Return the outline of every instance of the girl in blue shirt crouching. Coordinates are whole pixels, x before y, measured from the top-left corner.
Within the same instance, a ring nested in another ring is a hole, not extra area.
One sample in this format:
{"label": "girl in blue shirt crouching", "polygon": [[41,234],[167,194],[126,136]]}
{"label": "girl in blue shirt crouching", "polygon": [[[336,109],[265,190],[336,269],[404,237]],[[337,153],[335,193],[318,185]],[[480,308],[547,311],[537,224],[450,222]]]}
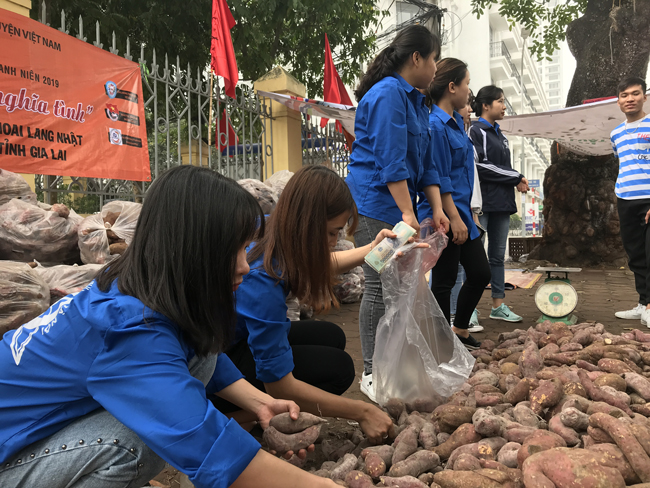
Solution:
{"label": "girl in blue shirt crouching", "polygon": [[[352,250],[332,252],[340,230],[349,224],[349,232],[353,232],[357,224],[357,212],[355,203],[345,182],[334,171],[322,166],[306,166],[297,171],[289,181],[267,223],[265,236],[249,251],[248,258],[251,269],[237,290],[236,300],[238,328],[236,342],[225,352],[252,384],[274,396],[293,400],[305,411],[324,416],[339,417],[358,421],[362,429],[371,440],[379,442],[388,436],[392,423],[387,414],[372,404],[339,396],[350,386],[355,376],[352,360],[345,350],[345,334],[337,325],[319,321],[290,322],[287,318],[286,299],[289,293],[318,310],[325,311],[338,304],[333,292],[335,277],[361,264],[366,254],[386,236],[396,236],[389,230],[381,230],[371,242]],[[235,410],[217,399],[218,408]],[[249,419],[236,413],[234,418],[244,421]]]}
{"label": "girl in blue shirt crouching", "polygon": [[264,428],[275,414],[288,411],[296,418],[300,408],[292,401],[276,400],[247,383],[223,351],[235,333],[234,289],[248,271],[245,247],[263,228],[263,213],[254,198],[233,181],[211,170],[182,165],[163,174],[152,183],[143,206],[132,242],[124,254],[105,267],[84,291],[62,298],[38,318],[4,334],[0,346],[0,486],[39,488],[140,488],[164,469],[165,461],[185,473],[197,488],[258,487],[262,479],[264,487],[336,487],[336,483],[310,474],[263,451],[257,441],[236,423],[217,410],[205,396],[215,394],[252,413]]}

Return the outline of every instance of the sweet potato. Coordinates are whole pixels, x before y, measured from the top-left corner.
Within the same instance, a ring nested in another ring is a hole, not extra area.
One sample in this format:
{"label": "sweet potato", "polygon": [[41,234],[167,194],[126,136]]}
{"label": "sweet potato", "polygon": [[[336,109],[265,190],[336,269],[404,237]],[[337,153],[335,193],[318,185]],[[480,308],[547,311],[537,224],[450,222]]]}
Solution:
{"label": "sweet potato", "polygon": [[513,408],[513,414],[515,421],[523,426],[539,428],[539,417],[528,407],[521,403]]}
{"label": "sweet potato", "polygon": [[521,444],[530,436],[537,432],[537,429],[530,427],[525,427],[521,426],[523,427],[518,427],[507,429],[503,436],[507,440],[510,442],[516,442]]}
{"label": "sweet potato", "polygon": [[650,456],[650,428],[647,423],[644,422],[643,424],[635,422],[631,420],[626,423],[631,432],[648,455]]}
{"label": "sweet potato", "polygon": [[507,442],[499,451],[497,455],[497,461],[510,468],[518,468],[517,458],[517,454],[522,445],[516,442]]}
{"label": "sweet potato", "polygon": [[434,468],[440,464],[440,459],[438,455],[431,451],[427,450],[423,450],[414,453],[406,459],[402,461],[393,464],[388,472],[388,476],[393,477],[413,476],[417,478],[421,474]]}
{"label": "sweet potato", "polygon": [[455,461],[452,469],[458,471],[472,471],[476,470],[481,469],[481,464],[477,458],[469,454],[461,454]]}
{"label": "sweet potato", "polygon": [[345,454],[345,456],[341,459],[337,465],[331,472],[331,479],[335,481],[338,480],[344,480],[349,473],[356,468],[357,464],[357,457],[351,454]]}
{"label": "sweet potato", "polygon": [[594,380],[594,385],[598,387],[609,386],[614,388],[619,391],[625,391],[627,387],[626,382],[619,374],[607,373]]}
{"label": "sweet potato", "polygon": [[616,359],[603,358],[598,361],[598,366],[600,370],[608,373],[621,374],[634,371],[623,361]]}
{"label": "sweet potato", "polygon": [[391,465],[404,460],[416,451],[418,446],[418,439],[419,429],[413,425],[403,431],[397,438],[394,444],[395,450],[393,454]]}
{"label": "sweet potato", "polygon": [[562,383],[556,379],[552,380],[546,381],[540,381],[540,386],[531,392],[529,396],[531,404],[531,409],[538,415],[546,408],[553,407],[559,402],[563,395]]}
{"label": "sweet potato", "polygon": [[527,400],[531,387],[531,383],[522,379],[512,388],[507,391],[504,396],[504,401],[511,404],[515,405],[520,402]]}
{"label": "sweet potato", "polygon": [[494,386],[498,386],[499,377],[495,374],[489,371],[478,371],[473,377],[468,379],[467,383],[471,385],[471,386],[475,386],[481,384],[488,384]]}
{"label": "sweet potato", "polygon": [[575,408],[583,412],[587,412],[592,402],[586,398],[578,395],[568,395],[561,401],[562,405],[561,410],[568,408]]}
{"label": "sweet potato", "polygon": [[560,419],[565,426],[575,430],[576,431],[586,431],[589,425],[589,416],[576,408],[572,407],[561,410],[563,411],[560,414]]}
{"label": "sweet potato", "polygon": [[450,434],[440,432],[442,433],[437,434],[437,441],[438,445],[441,445],[445,443],[451,436]]}
{"label": "sweet potato", "polygon": [[642,405],[631,405],[630,407],[633,412],[637,413],[646,417],[650,417],[650,404],[646,404]]}
{"label": "sweet potato", "polygon": [[624,391],[620,391],[610,386],[603,386],[599,388],[619,401],[629,406],[631,401],[629,395]]}
{"label": "sweet potato", "polygon": [[475,392],[476,406],[479,407],[495,406],[503,402],[504,398],[502,393],[483,393],[477,389]]}
{"label": "sweet potato", "polygon": [[447,441],[432,449],[439,456],[441,460],[445,460],[449,458],[454,449],[463,445],[478,442],[482,437],[476,432],[473,425],[468,423],[462,425],[451,435]]}
{"label": "sweet potato", "polygon": [[467,454],[478,459],[479,453],[478,447],[478,443],[472,443],[461,446],[454,450],[448,459],[446,463],[445,469],[454,469],[455,464],[457,459],[463,454]]}
{"label": "sweet potato", "polygon": [[499,451],[507,444],[507,440],[502,437],[493,437],[489,438],[483,439],[478,442],[478,453],[477,457],[480,459],[484,459],[495,460]]}
{"label": "sweet potato", "polygon": [[625,423],[620,420],[603,413],[595,413],[590,418],[590,426],[602,429],[609,434],[621,450],[636,473],[643,482],[650,482],[650,459],[648,455]]}
{"label": "sweet potato", "polygon": [[428,488],[428,486],[423,483],[416,478],[410,476],[406,476],[397,478],[395,477],[384,476],[380,478],[381,482],[385,487],[406,488]]}
{"label": "sweet potato", "polygon": [[522,447],[519,451],[517,457],[518,466],[522,466],[525,460],[531,455],[539,452],[558,447],[566,447],[566,443],[562,437],[552,432],[542,430],[538,430],[532,435],[527,438],[522,445]]}
{"label": "sweet potato", "polygon": [[499,462],[490,460],[479,460],[482,467],[488,469],[496,470],[507,474],[512,481],[515,482],[516,486],[523,486],[523,474],[520,469],[515,468],[511,468]]}
{"label": "sweet potato", "polygon": [[527,339],[524,350],[521,355],[518,362],[522,376],[530,378],[536,378],[536,373],[544,367],[544,361],[540,354],[537,344],[531,339]]}
{"label": "sweet potato", "polygon": [[404,402],[400,399],[394,398],[390,398],[384,406],[387,412],[393,419],[398,420],[400,416],[405,410],[406,407]]}
{"label": "sweet potato", "polygon": [[648,379],[637,373],[628,372],[623,374],[626,386],[633,390],[642,397],[645,401],[650,401],[650,382]]}
{"label": "sweet potato", "polygon": [[428,422],[423,425],[418,436],[418,440],[420,445],[426,449],[431,449],[437,445],[437,432],[435,427],[433,423]]}
{"label": "sweet potato", "polygon": [[515,487],[514,483],[508,474],[493,470],[484,468],[474,471],[442,471],[434,475],[434,482],[438,484],[443,488],[492,488]]}
{"label": "sweet potato", "polygon": [[626,459],[620,448],[613,444],[597,444],[587,449],[602,456],[597,460],[601,465],[617,469],[621,474],[627,484],[639,483],[640,481],[638,477]]}
{"label": "sweet potato", "polygon": [[386,445],[380,446],[375,446],[364,449],[361,453],[362,459],[367,459],[367,457],[370,453],[374,453],[380,456],[380,457],[384,462],[387,468],[391,466],[392,462],[392,458],[394,453],[394,447]]}
{"label": "sweet potato", "polygon": [[416,411],[417,412],[431,413],[437,407],[443,403],[444,399],[440,397],[435,398],[418,398],[410,402],[406,403],[407,411],[412,412]]}
{"label": "sweet potato", "polygon": [[594,427],[590,425],[587,430],[589,436],[596,444],[605,443],[614,443],[614,442],[610,435],[602,429]]}
{"label": "sweet potato", "polygon": [[613,488],[624,488],[626,483],[618,470],[600,465],[598,461],[599,456],[595,453],[584,449],[556,448],[536,453],[527,458],[522,467],[525,487],[553,488],[584,487]]}
{"label": "sweet potato", "polygon": [[566,443],[566,445],[571,447],[580,444],[581,439],[578,433],[572,428],[567,426],[562,422],[561,418],[561,414],[553,416],[548,425],[550,431],[555,433],[562,437]]}
{"label": "sweet potato", "polygon": [[437,420],[441,431],[451,433],[459,426],[465,423],[470,423],[476,408],[462,406],[448,405],[441,405],[434,410],[432,417]]}
{"label": "sweet potato", "polygon": [[631,402],[631,404],[643,405],[647,403],[647,402],[642,396],[635,392],[629,394]]}
{"label": "sweet potato", "polygon": [[485,409],[478,409],[472,417],[472,422],[476,433],[487,437],[502,436],[504,433],[508,425],[508,421],[502,417],[490,413]]}
{"label": "sweet potato", "polygon": [[264,432],[263,439],[272,451],[273,450],[281,454],[290,451],[297,452],[302,449],[305,449],[315,442],[320,433],[321,425],[314,425],[301,432],[293,434],[283,434],[273,427],[269,426]]}
{"label": "sweet potato", "polygon": [[372,478],[368,475],[362,472],[355,470],[353,470],[346,474],[345,482],[349,488],[374,488],[374,484]]}
{"label": "sweet potato", "polygon": [[582,369],[584,369],[588,371],[600,371],[600,369],[595,365],[588,362],[584,360],[576,360],[575,365]]}
{"label": "sweet potato", "polygon": [[345,455],[354,451],[356,446],[353,442],[347,439],[326,439],[321,443],[323,455],[330,461],[337,461]]}
{"label": "sweet potato", "polygon": [[628,405],[621,401],[617,398],[609,393],[595,386],[593,382],[589,379],[588,375],[584,370],[580,369],[578,372],[581,382],[585,388],[589,397],[593,400],[598,402],[599,401],[605,402],[622,410],[629,415],[633,414]]}
{"label": "sweet potato", "polygon": [[599,412],[605,413],[616,418],[628,417],[628,415],[619,408],[613,406],[605,402],[599,402],[593,401],[589,406],[586,412],[589,415]]}
{"label": "sweet potato", "polygon": [[371,452],[364,458],[365,464],[365,472],[372,478],[376,479],[385,474],[386,470],[386,464],[379,454],[375,452]]}

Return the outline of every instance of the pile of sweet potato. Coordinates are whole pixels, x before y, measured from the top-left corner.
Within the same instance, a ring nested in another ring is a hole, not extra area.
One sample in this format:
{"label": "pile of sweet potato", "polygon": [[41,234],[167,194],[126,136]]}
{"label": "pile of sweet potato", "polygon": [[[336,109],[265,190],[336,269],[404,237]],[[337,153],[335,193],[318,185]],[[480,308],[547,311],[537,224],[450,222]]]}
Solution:
{"label": "pile of sweet potato", "polygon": [[545,322],[528,329],[501,334],[497,344],[489,340],[482,341],[482,349],[473,352],[476,362],[473,372],[464,386],[441,406],[422,401],[419,405],[406,405],[398,399],[391,399],[384,407],[395,422],[395,437],[388,439],[386,445],[372,446],[361,436],[341,442],[335,450],[323,443],[323,452],[328,450],[330,457],[315,474],[328,477],[349,488],[391,487],[414,488],[490,488],[495,487],[587,488],[636,486],[640,488],[650,488],[650,335],[638,330],[618,336],[606,332],[603,324],[587,323],[570,326]]}

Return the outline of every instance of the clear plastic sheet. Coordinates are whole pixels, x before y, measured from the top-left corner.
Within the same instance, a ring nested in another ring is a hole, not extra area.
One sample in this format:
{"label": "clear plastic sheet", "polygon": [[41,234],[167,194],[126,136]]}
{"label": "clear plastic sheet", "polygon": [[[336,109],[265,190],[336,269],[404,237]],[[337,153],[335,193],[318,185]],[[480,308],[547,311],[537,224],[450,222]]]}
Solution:
{"label": "clear plastic sheet", "polygon": [[373,363],[373,379],[378,403],[383,405],[391,398],[399,398],[407,402],[423,399],[430,399],[441,403],[461,387],[471,373],[475,360],[452,331],[434,297],[425,278],[426,273],[434,266],[447,244],[447,237],[442,233],[432,231],[430,219],[422,223],[422,241],[432,246],[427,249],[413,249],[415,244],[404,245],[400,250],[406,254],[398,259],[392,258],[381,276],[383,295],[386,311],[377,327]]}
{"label": "clear plastic sheet", "polygon": [[26,263],[11,261],[0,261],[0,338],[9,330],[15,329],[46,311],[50,305],[50,295],[48,286],[41,276]]}
{"label": "clear plastic sheet", "polygon": [[[106,264],[122,253],[115,250],[116,244],[123,249],[131,243],[140,214],[142,205],[138,203],[122,201],[111,201],[102,208],[101,212],[83,219],[78,228],[78,235],[79,249],[81,253],[81,260],[86,264]],[[112,243],[117,237],[121,242]]]}
{"label": "clear plastic sheet", "polygon": [[79,261],[79,255],[77,228],[82,218],[72,210],[62,205],[55,205],[51,207],[44,205],[35,205],[19,199],[14,198],[0,207],[0,259],[28,262],[35,260],[45,263],[62,263],[71,264]]}
{"label": "clear plastic sheet", "polygon": [[3,205],[8,202],[13,198],[17,198],[24,201],[35,205],[37,202],[37,195],[32,191],[27,182],[21,175],[0,169],[0,205]]}
{"label": "clear plastic sheet", "polygon": [[271,186],[267,185],[256,179],[242,179],[237,182],[257,200],[265,215],[269,215],[274,209],[279,197],[278,191]]}
{"label": "clear plastic sheet", "polygon": [[95,277],[103,265],[99,264],[94,264],[78,265],[60,265],[48,267],[38,266],[34,269],[43,279],[47,284],[50,290],[50,304],[54,303],[63,297],[70,294],[79,292],[89,284]]}

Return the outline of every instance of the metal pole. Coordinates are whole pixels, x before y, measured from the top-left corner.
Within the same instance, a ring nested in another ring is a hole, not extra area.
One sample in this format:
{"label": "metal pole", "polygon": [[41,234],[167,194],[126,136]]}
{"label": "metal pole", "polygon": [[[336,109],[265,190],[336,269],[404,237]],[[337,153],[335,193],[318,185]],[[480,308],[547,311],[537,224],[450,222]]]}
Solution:
{"label": "metal pole", "polygon": [[214,75],[212,69],[210,69],[210,83],[209,105],[209,109],[208,132],[208,151],[210,151],[211,145],[211,124],[213,116],[213,100],[212,96],[213,88],[213,77]]}
{"label": "metal pole", "polygon": [[[521,91],[521,114],[524,115],[524,59],[526,47],[526,36],[523,40],[521,66],[521,83],[520,87]],[[526,194],[521,192],[521,209],[522,217],[521,222],[522,228],[521,226],[522,237],[526,237]],[[525,139],[522,135],[521,141],[520,168],[521,174],[524,174],[525,168]]]}

